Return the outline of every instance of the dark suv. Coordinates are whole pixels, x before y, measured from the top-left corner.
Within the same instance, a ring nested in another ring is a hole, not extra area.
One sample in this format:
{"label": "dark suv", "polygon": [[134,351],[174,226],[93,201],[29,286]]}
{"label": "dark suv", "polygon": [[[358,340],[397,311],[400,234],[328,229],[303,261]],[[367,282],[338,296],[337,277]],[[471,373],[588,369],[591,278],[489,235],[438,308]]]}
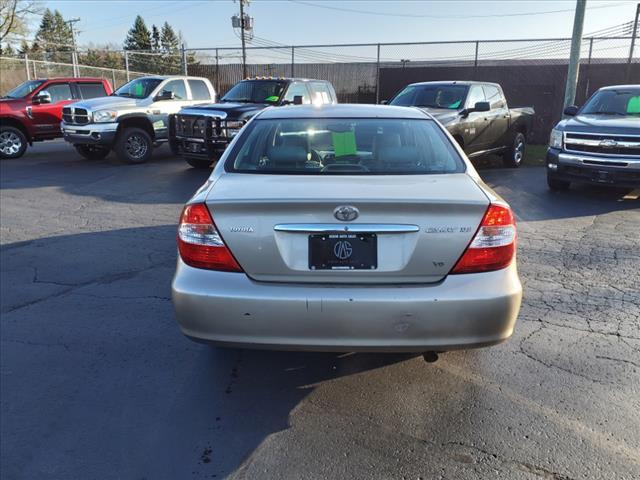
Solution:
{"label": "dark suv", "polygon": [[198,168],[209,168],[213,162],[218,160],[227,146],[248,120],[261,110],[271,106],[282,106],[294,104],[337,104],[336,94],[331,82],[311,79],[258,77],[239,82],[224,95],[218,103],[184,108],[169,118],[169,139],[171,148],[174,154],[182,156],[192,166]]}
{"label": "dark suv", "polygon": [[547,154],[547,179],[550,190],[566,190],[572,182],[585,183],[594,183],[613,186],[635,188],[640,186],[640,85],[608,86],[599,90],[590,98],[582,108],[570,106],[565,109],[564,113],[568,118],[561,120],[551,132],[549,148]]}

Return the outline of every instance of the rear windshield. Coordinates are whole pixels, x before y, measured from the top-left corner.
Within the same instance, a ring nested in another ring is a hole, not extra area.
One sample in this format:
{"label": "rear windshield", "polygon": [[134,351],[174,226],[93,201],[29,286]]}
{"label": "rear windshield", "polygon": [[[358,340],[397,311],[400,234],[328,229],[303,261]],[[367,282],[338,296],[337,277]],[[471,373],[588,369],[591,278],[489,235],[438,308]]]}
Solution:
{"label": "rear windshield", "polygon": [[286,86],[286,82],[280,81],[251,81],[243,81],[235,85],[232,89],[227,92],[221,100],[223,102],[259,103],[278,103],[282,96],[284,90]]}
{"label": "rear windshield", "polygon": [[245,173],[374,175],[379,174],[428,174],[464,172],[464,164],[448,139],[434,121],[414,119],[336,119],[324,118],[320,119],[284,119],[256,120],[248,125],[231,152],[225,165],[227,171]]}
{"label": "rear windshield", "polygon": [[410,85],[389,102],[391,105],[404,106],[411,106],[446,109],[458,109],[463,107],[468,87],[463,85],[431,85]]}

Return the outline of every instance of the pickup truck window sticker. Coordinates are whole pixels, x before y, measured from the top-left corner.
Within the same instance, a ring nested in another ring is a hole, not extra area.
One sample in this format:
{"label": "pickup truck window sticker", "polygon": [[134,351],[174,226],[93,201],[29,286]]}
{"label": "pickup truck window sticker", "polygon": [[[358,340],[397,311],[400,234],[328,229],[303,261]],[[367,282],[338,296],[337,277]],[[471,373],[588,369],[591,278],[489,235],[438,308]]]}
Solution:
{"label": "pickup truck window sticker", "polygon": [[275,95],[272,95],[265,98],[266,103],[267,102],[277,102],[279,100],[279,96]]}
{"label": "pickup truck window sticker", "polygon": [[636,114],[640,113],[640,96],[634,96],[629,99],[627,106],[626,112],[630,114]]}
{"label": "pickup truck window sticker", "polygon": [[352,155],[356,155],[357,151],[356,140],[354,131],[349,131],[345,132],[332,132],[332,141],[336,158],[346,156]]}

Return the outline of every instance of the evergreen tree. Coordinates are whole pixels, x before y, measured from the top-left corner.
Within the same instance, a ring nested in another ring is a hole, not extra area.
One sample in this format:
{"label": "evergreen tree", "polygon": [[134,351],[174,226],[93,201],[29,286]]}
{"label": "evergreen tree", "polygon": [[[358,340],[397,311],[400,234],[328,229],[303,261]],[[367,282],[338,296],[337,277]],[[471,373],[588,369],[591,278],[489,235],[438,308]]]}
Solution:
{"label": "evergreen tree", "polygon": [[124,43],[124,50],[152,50],[152,42],[151,35],[142,17],[139,15],[135,18],[134,24],[128,33]]}
{"label": "evergreen tree", "polygon": [[14,56],[15,54],[15,52],[11,44],[7,44],[5,48],[2,51],[2,55],[9,56]]}
{"label": "evergreen tree", "polygon": [[24,54],[28,54],[30,51],[30,47],[26,40],[22,40],[20,46],[18,50],[18,54],[23,56]]}
{"label": "evergreen tree", "polygon": [[161,45],[164,55],[162,63],[162,67],[166,73],[177,74],[182,72],[181,65],[180,46],[179,39],[172,27],[165,21],[161,30]]}
{"label": "evergreen tree", "polygon": [[152,49],[155,51],[159,51],[161,47],[161,37],[160,32],[156,25],[152,25],[152,31],[151,35],[152,43]]}
{"label": "evergreen tree", "polygon": [[[142,17],[137,15],[134,24],[128,33],[124,43],[124,50],[139,50],[150,51],[152,48],[152,40],[151,35]],[[154,63],[154,56],[140,54],[136,55],[129,55],[129,59],[130,69],[147,73]]]}
{"label": "evergreen tree", "polygon": [[38,30],[35,36],[34,44],[39,46],[35,50],[33,44],[30,50],[32,54],[38,51],[46,52],[47,60],[71,63],[71,57],[70,53],[73,49],[72,45],[73,41],[72,32],[70,26],[65,21],[60,12],[56,10],[52,12],[50,9],[46,9],[44,13]]}

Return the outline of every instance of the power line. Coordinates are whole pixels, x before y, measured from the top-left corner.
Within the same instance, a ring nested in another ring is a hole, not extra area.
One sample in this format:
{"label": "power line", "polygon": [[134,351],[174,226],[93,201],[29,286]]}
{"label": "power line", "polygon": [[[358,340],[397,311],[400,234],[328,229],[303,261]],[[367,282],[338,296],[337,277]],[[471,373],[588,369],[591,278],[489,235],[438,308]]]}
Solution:
{"label": "power line", "polygon": [[[418,14],[414,13],[408,14],[385,12],[380,12],[354,9],[343,7],[332,6],[324,4],[317,4],[310,2],[299,0],[289,0],[290,2],[302,5],[338,11],[361,14],[390,17],[415,18],[452,19],[496,18],[507,17],[534,16],[560,13],[573,12],[575,9],[565,9],[542,11],[537,12],[519,13],[490,14],[484,15],[446,15]],[[605,8],[611,8],[627,4],[624,2],[604,5],[587,8],[590,10]]]}

